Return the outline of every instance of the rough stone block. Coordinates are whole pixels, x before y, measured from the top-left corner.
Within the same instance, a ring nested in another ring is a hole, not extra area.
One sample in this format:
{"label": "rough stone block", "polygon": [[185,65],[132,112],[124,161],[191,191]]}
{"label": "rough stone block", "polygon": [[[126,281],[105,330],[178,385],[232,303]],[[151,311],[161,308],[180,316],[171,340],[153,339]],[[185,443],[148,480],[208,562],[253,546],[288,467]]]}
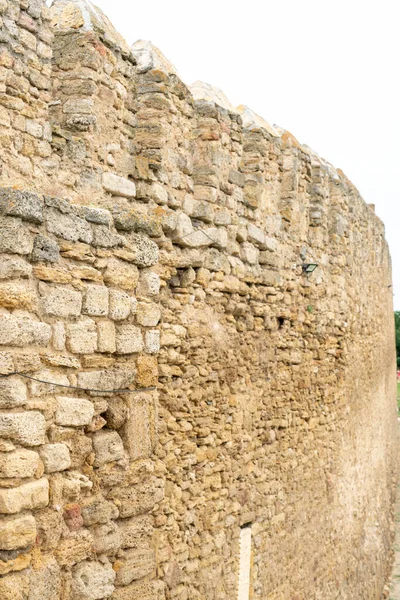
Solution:
{"label": "rough stone block", "polygon": [[95,454],[94,466],[99,467],[107,463],[120,460],[124,458],[124,447],[121,438],[117,432],[113,431],[108,431],[102,430],[93,435],[93,446]]}
{"label": "rough stone block", "polygon": [[108,285],[118,287],[124,290],[130,291],[135,289],[137,285],[139,277],[139,273],[136,266],[117,259],[110,259],[107,264],[107,267],[104,274],[104,282]]}
{"label": "rough stone block", "polygon": [[77,354],[91,354],[97,350],[97,330],[95,322],[90,319],[83,319],[77,323],[67,325],[67,346],[70,351]]}
{"label": "rough stone block", "polygon": [[73,577],[72,586],[72,593],[71,600],[102,600],[111,596],[114,590],[115,572],[110,564],[103,564],[85,561],[76,566],[72,572]]}
{"label": "rough stone block", "polygon": [[0,378],[0,408],[12,408],[25,405],[27,398],[26,384],[17,376],[13,376],[6,378]]}
{"label": "rough stone block", "polygon": [[22,573],[13,573],[5,576],[0,579],[0,598],[3,600],[28,600],[30,591],[29,578],[28,574],[26,572]]}
{"label": "rough stone block", "polygon": [[129,242],[128,247],[134,255],[133,262],[142,268],[149,267],[157,263],[159,256],[159,252],[157,244],[147,237],[139,233],[132,233],[126,236]]}
{"label": "rough stone block", "polygon": [[23,449],[19,449],[12,452],[4,453],[0,453],[0,478],[30,478],[34,477],[40,466],[40,459],[38,453],[30,450]]}
{"label": "rough stone block", "polygon": [[105,190],[113,195],[118,196],[129,198],[134,198],[136,195],[136,188],[135,184],[131,181],[124,178],[116,175],[112,173],[107,172],[103,174],[103,186]]}
{"label": "rough stone block", "polygon": [[107,287],[98,285],[88,285],[84,296],[82,313],[92,316],[107,316],[109,308],[109,296]]}
{"label": "rough stone block", "polygon": [[149,269],[143,269],[140,273],[139,282],[138,286],[137,291],[138,296],[154,296],[159,294],[160,288],[160,278],[158,274],[154,272]]}
{"label": "rough stone block", "polygon": [[153,330],[151,331],[147,331],[145,335],[145,351],[151,354],[155,354],[159,352],[160,348],[160,332],[157,330]]}
{"label": "rough stone block", "polygon": [[143,339],[141,330],[139,328],[132,325],[121,325],[117,327],[116,342],[117,354],[130,354],[139,352],[143,350]]}
{"label": "rough stone block", "polygon": [[265,232],[263,230],[251,223],[247,225],[248,233],[247,240],[262,250],[267,248]]}
{"label": "rough stone block", "polygon": [[27,483],[15,488],[0,489],[0,513],[5,514],[15,514],[25,510],[32,510],[46,507],[49,502],[49,483],[47,479],[44,478],[37,481]]}
{"label": "rough stone block", "polygon": [[158,362],[156,356],[143,355],[139,355],[137,362],[137,386],[144,388],[155,386],[157,385],[158,377]]}
{"label": "rough stone block", "polygon": [[147,483],[140,483],[136,485],[125,488],[115,488],[110,492],[109,499],[113,500],[117,503],[120,513],[120,517],[123,518],[134,516],[141,515],[149,511],[159,502],[164,498],[164,491],[159,481],[154,478],[149,477]]}
{"label": "rough stone block", "polygon": [[98,351],[106,353],[114,353],[116,350],[116,337],[115,326],[113,322],[107,321],[97,323],[98,337]]}
{"label": "rough stone block", "polygon": [[37,303],[36,290],[32,282],[20,281],[13,281],[11,282],[0,282],[0,306],[9,309],[18,309],[34,311],[37,310]]}
{"label": "rough stone block", "polygon": [[260,251],[252,244],[248,242],[244,242],[241,246],[240,254],[240,258],[246,263],[251,264],[249,265],[254,265],[258,263]]}
{"label": "rough stone block", "polygon": [[121,534],[116,524],[112,522],[103,524],[93,528],[92,532],[94,540],[94,547],[96,552],[100,554],[116,554],[121,546]]}
{"label": "rough stone block", "polygon": [[25,220],[35,223],[40,224],[43,222],[44,218],[43,214],[44,204],[43,198],[32,192],[18,190],[14,190],[10,188],[0,189],[0,209],[4,210],[6,214],[15,217],[19,217]]}
{"label": "rough stone block", "polygon": [[32,272],[32,266],[22,258],[18,256],[11,256],[5,255],[1,257],[0,266],[0,279],[19,278],[26,278],[30,276]]}
{"label": "rough stone block", "polygon": [[0,345],[7,345],[20,347],[24,347],[30,345],[46,346],[50,340],[51,334],[51,326],[47,324],[37,321],[24,315],[20,316],[8,315],[4,314],[0,316]]}
{"label": "rough stone block", "polygon": [[54,444],[46,444],[40,448],[39,452],[45,468],[45,473],[52,473],[65,470],[71,467],[71,463],[70,452],[67,446],[61,443],[56,443]]}
{"label": "rough stone block", "polygon": [[107,501],[100,496],[84,500],[81,508],[81,512],[85,527],[98,524],[107,524],[112,519],[116,518],[118,515],[118,510],[115,505]]}
{"label": "rough stone block", "polygon": [[65,426],[70,426],[79,427],[87,425],[90,423],[94,415],[94,407],[91,401],[76,398],[64,397],[60,396],[56,398],[57,402],[57,407],[55,419],[57,424]]}
{"label": "rough stone block", "polygon": [[158,305],[153,303],[149,303],[139,302],[137,308],[137,315],[136,317],[139,324],[146,327],[152,327],[156,326],[159,322],[161,317],[161,311]]}
{"label": "rough stone block", "polygon": [[45,441],[46,422],[41,412],[31,411],[30,412],[18,413],[0,414],[0,436],[9,439],[27,446],[33,446],[42,445]]}
{"label": "rough stone block", "polygon": [[57,243],[49,238],[40,234],[34,238],[33,248],[31,257],[33,262],[47,262],[54,263],[58,262],[59,258],[59,248]]}
{"label": "rough stone block", "polygon": [[30,576],[30,591],[29,600],[55,600],[61,597],[61,577],[60,568],[55,559],[49,558],[44,564],[42,563],[39,568],[32,569]]}
{"label": "rough stone block", "polygon": [[131,312],[132,302],[132,297],[126,293],[111,289],[109,292],[109,317],[116,321],[120,321],[125,319],[129,316]]}
{"label": "rough stone block", "polygon": [[149,575],[155,570],[156,564],[154,551],[150,549],[142,549],[132,549],[125,552],[123,558],[117,560],[114,566],[117,573],[116,580],[116,584],[119,586],[127,586],[133,581],[141,579]]}
{"label": "rough stone block", "polygon": [[154,535],[154,530],[151,518],[147,515],[141,515],[117,521],[122,537],[122,548],[132,548],[136,549],[143,548],[148,548],[152,546],[152,539]]}
{"label": "rough stone block", "polygon": [[135,398],[129,402],[129,416],[124,425],[121,433],[125,447],[132,461],[150,457],[152,453],[151,423],[150,416],[150,408],[147,396],[141,399]]}
{"label": "rough stone block", "polygon": [[90,114],[93,112],[94,104],[93,99],[89,98],[74,98],[66,101],[63,106],[63,113],[68,114],[76,114],[74,113],[83,114]]}
{"label": "rough stone block", "polygon": [[39,283],[39,292],[41,296],[41,303],[43,310],[47,315],[67,318],[68,317],[75,317],[81,315],[82,305],[82,296],[80,292],[75,291],[62,287],[53,287],[43,283]]}
{"label": "rough stone block", "polygon": [[30,254],[33,247],[33,241],[32,236],[27,228],[22,223],[20,219],[6,216],[2,216],[0,219],[0,252],[22,255]]}
{"label": "rough stone block", "polygon": [[46,213],[46,224],[48,232],[71,242],[79,241],[90,244],[93,238],[93,234],[90,224],[85,220],[72,214],[68,214],[52,208],[49,208]]}
{"label": "rough stone block", "polygon": [[36,526],[34,516],[29,515],[15,517],[3,518],[0,519],[0,549],[8,551],[26,548],[34,544],[36,539]]}

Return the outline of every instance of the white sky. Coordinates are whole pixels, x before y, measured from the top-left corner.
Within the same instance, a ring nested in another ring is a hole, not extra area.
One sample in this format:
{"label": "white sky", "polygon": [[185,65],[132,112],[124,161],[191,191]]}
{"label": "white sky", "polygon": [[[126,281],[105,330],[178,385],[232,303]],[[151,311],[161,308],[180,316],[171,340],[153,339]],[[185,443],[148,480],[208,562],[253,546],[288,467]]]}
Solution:
{"label": "white sky", "polygon": [[151,40],[175,66],[184,82],[190,84],[197,80],[205,81],[222,89],[233,105],[246,104],[272,124],[279,124],[344,172],[358,188],[366,201],[376,205],[376,211],[386,225],[386,236],[390,245],[393,264],[395,309],[400,310],[400,182],[398,141],[400,137],[400,81],[399,74],[400,36],[399,32],[400,4],[397,0],[337,0],[331,2],[320,0],[202,0],[198,2],[187,0],[144,0],[133,2],[125,0],[95,0],[94,4],[102,9],[129,43],[142,39]]}

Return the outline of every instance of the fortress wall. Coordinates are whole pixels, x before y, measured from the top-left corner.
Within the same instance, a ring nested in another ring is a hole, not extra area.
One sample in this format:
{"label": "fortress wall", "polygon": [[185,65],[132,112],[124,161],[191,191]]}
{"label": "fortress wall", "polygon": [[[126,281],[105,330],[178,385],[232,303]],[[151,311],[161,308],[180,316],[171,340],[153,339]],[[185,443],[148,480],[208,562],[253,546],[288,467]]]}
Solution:
{"label": "fortress wall", "polygon": [[[37,442],[32,445],[28,434],[6,432],[2,448],[10,457],[27,446],[38,470],[2,478],[3,498],[15,497],[27,482],[40,487],[41,496],[3,520],[29,519],[32,534],[24,547],[3,548],[0,592],[32,600],[38,587],[41,598],[143,600],[236,599],[239,583],[241,527],[251,527],[250,598],[274,600],[381,598],[391,559],[392,508],[398,446],[391,266],[383,225],[346,177],[282,129],[273,128],[246,108],[233,109],[222,93],[197,83],[190,91],[158,50],[141,41],[131,51],[100,12],[86,2],[59,0],[53,5],[54,55],[50,113],[53,131],[52,158],[57,168],[41,180],[37,196],[7,189],[2,192],[3,266],[3,319],[27,337],[3,338],[2,371],[17,370],[39,378],[57,376],[73,385],[88,380],[101,386],[157,387],[157,392],[96,397],[78,391],[79,400],[94,404],[90,423],[57,423],[59,390],[28,384],[17,376],[4,380],[6,400],[1,415],[35,413]],[[72,461],[43,472],[50,443]],[[313,275],[302,275],[302,263],[318,263]],[[10,381],[19,393],[7,391]],[[73,103],[76,113],[63,110]],[[73,204],[52,197],[69,197]]]}

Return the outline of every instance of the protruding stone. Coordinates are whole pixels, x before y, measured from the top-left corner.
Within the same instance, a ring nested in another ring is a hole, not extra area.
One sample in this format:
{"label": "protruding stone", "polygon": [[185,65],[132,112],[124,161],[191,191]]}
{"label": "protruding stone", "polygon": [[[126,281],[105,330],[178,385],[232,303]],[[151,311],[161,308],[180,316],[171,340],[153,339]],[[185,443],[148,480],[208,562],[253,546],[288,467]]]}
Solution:
{"label": "protruding stone", "polygon": [[70,426],[79,427],[87,425],[91,422],[94,414],[94,407],[92,402],[82,399],[59,396],[57,399],[57,407],[55,419],[57,424],[65,426]]}
{"label": "protruding stone", "polygon": [[170,61],[164,56],[160,50],[149,41],[145,40],[137,40],[132,47],[132,53],[137,62],[137,68],[139,73],[145,73],[153,69],[159,70],[169,75],[173,74],[177,76],[177,71]]}
{"label": "protruding stone", "polygon": [[124,449],[122,441],[118,433],[114,431],[108,431],[102,430],[93,435],[93,445],[95,456],[94,466],[99,467],[107,463],[117,461],[123,459],[124,455]]}
{"label": "protruding stone", "polygon": [[40,412],[32,411],[28,411],[23,413],[16,413],[0,414],[0,436],[9,439],[27,446],[33,446],[42,445],[45,441],[46,422],[43,416]]}
{"label": "protruding stone", "polygon": [[46,444],[40,448],[39,452],[45,468],[45,473],[52,473],[68,469],[71,465],[70,451],[66,445],[61,443],[57,443],[53,444]]}
{"label": "protruding stone", "polygon": [[18,449],[12,452],[4,453],[0,453],[0,478],[30,478],[34,477],[39,468],[40,462],[39,453],[25,449]]}
{"label": "protruding stone", "polygon": [[49,502],[49,483],[47,479],[43,478],[43,479],[24,484],[16,488],[0,489],[0,513],[5,514],[15,514],[25,510],[29,510],[43,508],[47,506]]}
{"label": "protruding stone", "polygon": [[0,550],[8,550],[6,551],[16,550],[28,547],[35,543],[36,537],[36,526],[34,517],[30,515],[22,515],[24,516],[19,516],[0,519]]}
{"label": "protruding stone", "polygon": [[103,174],[103,186],[105,190],[113,195],[128,198],[128,199],[136,197],[136,187],[134,182],[119,176],[112,173],[107,172]]}
{"label": "protruding stone", "polygon": [[81,563],[73,569],[72,596],[73,600],[102,600],[111,596],[114,590],[114,583],[116,574],[111,565],[112,564],[103,564],[96,562],[90,562],[86,561]]}

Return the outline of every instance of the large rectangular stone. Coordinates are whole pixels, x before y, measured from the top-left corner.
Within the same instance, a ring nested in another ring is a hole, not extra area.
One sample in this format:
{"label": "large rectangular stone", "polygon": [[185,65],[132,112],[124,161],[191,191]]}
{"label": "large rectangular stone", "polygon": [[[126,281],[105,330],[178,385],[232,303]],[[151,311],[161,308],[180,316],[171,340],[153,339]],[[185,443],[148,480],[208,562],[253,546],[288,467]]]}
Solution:
{"label": "large rectangular stone", "polygon": [[24,405],[27,400],[27,394],[26,385],[17,375],[5,378],[0,378],[0,408],[13,408]]}
{"label": "large rectangular stone", "polygon": [[22,413],[12,413],[0,414],[0,436],[9,439],[27,446],[34,446],[41,445],[45,442],[46,422],[42,414],[36,411],[29,411]]}
{"label": "large rectangular stone", "polygon": [[156,566],[154,549],[139,549],[127,550],[122,558],[117,560],[113,567],[117,571],[116,584],[120,586],[125,586],[136,580],[141,579],[149,575],[154,571]]}
{"label": "large rectangular stone", "polygon": [[0,489],[0,513],[5,514],[15,514],[25,510],[29,510],[47,507],[49,500],[49,483],[47,479],[44,478],[37,481],[27,483],[15,488]]}
{"label": "large rectangular stone", "polygon": [[87,425],[90,423],[94,415],[94,407],[92,402],[85,399],[65,397],[60,396],[56,398],[57,406],[55,419],[57,424],[65,426],[74,426],[79,427]]}
{"label": "large rectangular stone", "polygon": [[67,344],[70,351],[77,354],[91,354],[97,350],[97,331],[95,322],[90,319],[84,319],[81,321],[67,326]]}
{"label": "large rectangular stone", "polygon": [[25,548],[35,543],[36,537],[36,525],[34,517],[30,515],[29,515],[0,519],[0,549],[8,551]]}
{"label": "large rectangular stone", "polygon": [[20,219],[6,216],[2,216],[0,219],[0,252],[17,254],[22,255],[30,254],[33,247],[33,239],[27,227],[23,225]]}
{"label": "large rectangular stone", "polygon": [[32,345],[46,346],[50,340],[51,334],[51,326],[49,325],[24,316],[17,316],[4,314],[0,316],[0,345],[7,345],[21,347]]}
{"label": "large rectangular stone", "polygon": [[68,289],[65,287],[53,287],[40,282],[39,289],[41,297],[41,304],[44,311],[47,315],[67,318],[68,317],[75,317],[81,315],[82,305],[82,296],[80,292]]}
{"label": "large rectangular stone", "polygon": [[136,188],[135,183],[131,181],[124,178],[108,172],[104,172],[103,175],[103,186],[105,190],[113,195],[120,196],[128,198],[134,198],[136,195]]}
{"label": "large rectangular stone", "polygon": [[34,477],[40,465],[40,459],[37,452],[25,449],[19,449],[12,452],[0,454],[0,478],[30,478]]}
{"label": "large rectangular stone", "polygon": [[126,354],[137,353],[143,350],[143,339],[141,330],[137,327],[132,325],[122,325],[117,328],[116,342],[117,354]]}

